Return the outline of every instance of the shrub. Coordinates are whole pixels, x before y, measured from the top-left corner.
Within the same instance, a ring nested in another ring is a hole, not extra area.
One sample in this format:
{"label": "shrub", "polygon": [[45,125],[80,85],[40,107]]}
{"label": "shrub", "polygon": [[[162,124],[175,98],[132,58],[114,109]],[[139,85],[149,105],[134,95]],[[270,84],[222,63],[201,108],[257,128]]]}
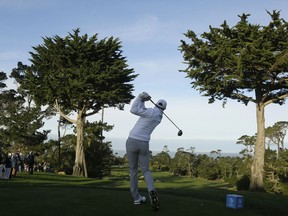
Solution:
{"label": "shrub", "polygon": [[232,186],[235,186],[238,180],[236,176],[231,176],[233,177],[228,177],[224,178],[224,181],[228,183]]}
{"label": "shrub", "polygon": [[250,184],[250,177],[248,175],[244,175],[236,182],[236,186],[237,190],[249,190]]}

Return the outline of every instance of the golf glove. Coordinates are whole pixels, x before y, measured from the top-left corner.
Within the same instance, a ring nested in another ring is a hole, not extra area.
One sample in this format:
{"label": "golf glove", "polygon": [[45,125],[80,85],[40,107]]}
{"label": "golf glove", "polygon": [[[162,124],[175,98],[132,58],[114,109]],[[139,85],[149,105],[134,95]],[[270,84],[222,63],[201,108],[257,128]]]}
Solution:
{"label": "golf glove", "polygon": [[140,93],[139,96],[143,102],[146,101],[150,100],[151,98],[151,96],[146,92],[142,92],[144,93]]}

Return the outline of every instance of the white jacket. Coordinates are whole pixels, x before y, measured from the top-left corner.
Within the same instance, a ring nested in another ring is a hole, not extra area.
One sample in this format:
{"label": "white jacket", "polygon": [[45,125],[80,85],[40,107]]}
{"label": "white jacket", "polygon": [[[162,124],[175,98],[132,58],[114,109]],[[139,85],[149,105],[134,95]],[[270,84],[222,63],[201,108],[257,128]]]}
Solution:
{"label": "white jacket", "polygon": [[138,120],[132,129],[129,134],[129,137],[135,139],[143,141],[150,141],[151,134],[156,127],[161,121],[162,120],[163,114],[157,107],[151,108],[146,108],[144,102],[142,102],[140,97],[138,96],[133,103],[130,112],[138,116],[140,116]]}

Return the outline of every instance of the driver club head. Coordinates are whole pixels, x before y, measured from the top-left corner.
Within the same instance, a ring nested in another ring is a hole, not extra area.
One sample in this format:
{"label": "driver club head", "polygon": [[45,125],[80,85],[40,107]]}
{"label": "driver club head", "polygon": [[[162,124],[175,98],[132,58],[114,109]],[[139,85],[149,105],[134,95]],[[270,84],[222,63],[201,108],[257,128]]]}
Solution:
{"label": "driver club head", "polygon": [[178,136],[182,136],[183,133],[182,130],[179,130],[177,134]]}

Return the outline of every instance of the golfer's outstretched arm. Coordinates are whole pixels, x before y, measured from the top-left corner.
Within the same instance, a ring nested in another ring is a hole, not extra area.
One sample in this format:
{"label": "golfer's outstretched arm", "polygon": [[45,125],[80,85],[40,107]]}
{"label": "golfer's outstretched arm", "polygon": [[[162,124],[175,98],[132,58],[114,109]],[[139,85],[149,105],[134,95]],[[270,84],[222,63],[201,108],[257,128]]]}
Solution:
{"label": "golfer's outstretched arm", "polygon": [[145,106],[145,102],[143,102],[141,96],[139,95],[134,101],[131,107],[130,112],[136,115],[144,117],[148,117],[151,116],[152,112],[152,109],[151,108],[147,109]]}

